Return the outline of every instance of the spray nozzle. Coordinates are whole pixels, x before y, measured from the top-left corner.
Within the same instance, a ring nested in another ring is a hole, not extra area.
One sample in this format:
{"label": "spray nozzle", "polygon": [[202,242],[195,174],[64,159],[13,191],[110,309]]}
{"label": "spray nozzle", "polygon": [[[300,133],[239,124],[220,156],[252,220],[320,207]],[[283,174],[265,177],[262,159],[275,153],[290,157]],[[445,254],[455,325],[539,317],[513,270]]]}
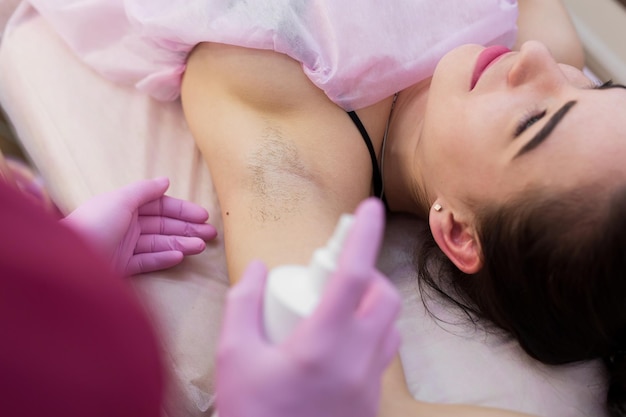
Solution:
{"label": "spray nozzle", "polygon": [[339,256],[343,247],[348,234],[354,221],[354,216],[350,214],[342,214],[332,235],[329,239],[327,243],[326,247],[335,264],[338,260]]}
{"label": "spray nozzle", "polygon": [[315,294],[321,295],[324,287],[331,273],[336,269],[339,256],[342,250],[349,231],[354,221],[354,216],[350,214],[342,214],[333,234],[330,238],[325,246],[317,249],[314,253],[309,266],[309,282]]}

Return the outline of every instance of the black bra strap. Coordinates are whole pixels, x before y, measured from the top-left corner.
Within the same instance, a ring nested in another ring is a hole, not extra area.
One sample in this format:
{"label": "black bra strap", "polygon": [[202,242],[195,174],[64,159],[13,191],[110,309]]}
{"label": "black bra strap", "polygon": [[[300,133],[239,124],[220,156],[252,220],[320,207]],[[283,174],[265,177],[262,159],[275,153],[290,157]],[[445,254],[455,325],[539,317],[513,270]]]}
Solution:
{"label": "black bra strap", "polygon": [[374,191],[374,195],[382,200],[386,205],[386,202],[383,193],[383,182],[376,155],[372,142],[368,133],[355,111],[350,111],[348,114],[358,129],[367,147],[370,154],[373,172],[372,179]]}

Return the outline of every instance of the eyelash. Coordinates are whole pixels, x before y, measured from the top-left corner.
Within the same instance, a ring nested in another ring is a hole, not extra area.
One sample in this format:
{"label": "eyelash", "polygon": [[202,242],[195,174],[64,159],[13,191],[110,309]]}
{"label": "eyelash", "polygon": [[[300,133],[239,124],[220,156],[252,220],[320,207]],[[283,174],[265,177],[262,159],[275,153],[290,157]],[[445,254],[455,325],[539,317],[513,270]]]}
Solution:
{"label": "eyelash", "polygon": [[527,115],[522,118],[517,127],[515,131],[515,137],[520,135],[529,128],[544,117],[547,112],[546,110],[540,111],[533,110],[533,111],[527,113]]}
{"label": "eyelash", "polygon": [[[516,129],[515,133],[515,137],[520,135],[529,128],[548,114],[546,110],[540,111],[534,110],[527,113],[522,119],[519,123]],[[625,87],[618,84],[614,84],[612,80],[609,80],[601,84],[592,87],[597,90],[601,90],[610,88],[615,87]]]}

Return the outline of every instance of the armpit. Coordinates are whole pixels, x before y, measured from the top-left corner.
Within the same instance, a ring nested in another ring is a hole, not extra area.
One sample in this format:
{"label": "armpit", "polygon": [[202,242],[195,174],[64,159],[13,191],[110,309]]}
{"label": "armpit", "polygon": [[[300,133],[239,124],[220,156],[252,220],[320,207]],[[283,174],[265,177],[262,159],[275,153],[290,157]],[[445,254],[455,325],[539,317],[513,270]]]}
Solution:
{"label": "armpit", "polygon": [[245,187],[251,191],[252,203],[249,208],[251,217],[259,222],[277,222],[286,215],[295,213],[310,194],[314,181],[314,177],[301,158],[296,144],[285,137],[279,129],[274,127],[269,127],[264,130],[259,148],[252,153],[247,162],[246,167],[247,173],[245,183]]}

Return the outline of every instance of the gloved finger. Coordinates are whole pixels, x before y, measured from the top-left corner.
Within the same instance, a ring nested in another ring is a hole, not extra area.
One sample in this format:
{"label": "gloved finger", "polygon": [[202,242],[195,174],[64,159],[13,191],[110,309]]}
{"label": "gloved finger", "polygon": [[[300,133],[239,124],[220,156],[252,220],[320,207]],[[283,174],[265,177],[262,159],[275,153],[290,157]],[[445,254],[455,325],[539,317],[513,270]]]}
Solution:
{"label": "gloved finger", "polygon": [[230,344],[239,345],[244,338],[248,341],[259,341],[265,339],[262,320],[263,297],[267,276],[267,268],[261,261],[253,261],[248,266],[237,284],[229,290],[225,307],[220,341],[220,345],[226,346]]}
{"label": "gloved finger", "polygon": [[364,296],[358,310],[358,316],[370,326],[381,328],[386,328],[395,321],[399,314],[401,307],[401,297],[398,291],[388,278],[378,271],[374,271],[375,278]]}
{"label": "gloved finger", "polygon": [[401,335],[399,331],[394,324],[386,336],[381,342],[377,358],[380,367],[379,369],[381,372],[388,367],[394,357],[398,354],[399,348],[401,344]]}
{"label": "gloved finger", "polygon": [[207,221],[209,217],[209,214],[206,209],[192,202],[167,196],[162,196],[139,207],[139,215],[162,216],[197,223],[203,223]]}
{"label": "gloved finger", "polygon": [[138,220],[142,234],[152,234],[171,235],[193,237],[198,237],[205,240],[211,240],[217,236],[217,231],[213,225],[203,223],[199,224],[165,217],[153,216],[139,216]]}
{"label": "gloved finger", "polygon": [[351,317],[356,311],[363,296],[374,278],[373,273],[384,230],[384,209],[379,200],[371,198],[361,203],[355,212],[354,222],[348,236],[340,257],[337,270],[332,276],[328,284],[319,308],[320,314],[324,314],[327,320],[333,321],[342,317]]}
{"label": "gloved finger", "polygon": [[156,235],[152,234],[150,235],[141,235],[138,239],[134,250],[134,254],[170,251],[178,251],[186,255],[192,255],[201,253],[206,247],[204,240],[196,237],[189,237]]}
{"label": "gloved finger", "polygon": [[381,370],[385,368],[397,351],[400,341],[400,335],[397,329],[396,324],[401,308],[401,297],[396,289],[385,276],[377,271],[377,277],[365,296],[357,314],[359,318],[359,333],[358,338],[365,354],[369,348],[370,353],[374,355],[374,363],[379,364]]}
{"label": "gloved finger", "polygon": [[125,275],[128,276],[170,268],[180,263],[184,259],[184,255],[180,252],[176,251],[167,251],[165,252],[146,253],[134,255],[130,258],[125,270]]}
{"label": "gloved finger", "polygon": [[116,196],[122,200],[131,202],[137,208],[147,203],[162,197],[169,186],[169,179],[165,177],[161,177],[153,179],[143,180],[134,182],[107,194],[109,196]]}

